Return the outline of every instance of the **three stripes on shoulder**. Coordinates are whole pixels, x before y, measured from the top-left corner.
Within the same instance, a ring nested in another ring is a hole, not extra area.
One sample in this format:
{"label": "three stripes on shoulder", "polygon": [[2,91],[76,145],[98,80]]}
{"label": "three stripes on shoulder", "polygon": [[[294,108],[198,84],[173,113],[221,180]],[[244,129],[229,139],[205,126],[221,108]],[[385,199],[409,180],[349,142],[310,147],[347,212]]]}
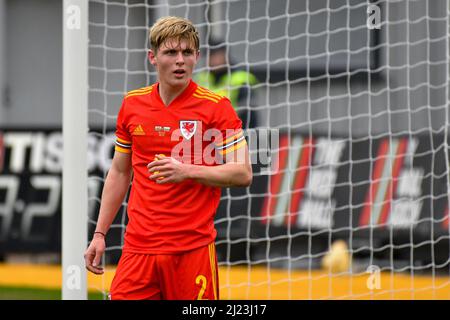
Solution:
{"label": "three stripes on shoulder", "polygon": [[[193,96],[200,99],[204,99],[217,103],[222,99],[225,97],[223,96],[215,93],[205,88],[198,86],[196,90],[193,94]],[[154,85],[146,87],[130,91],[126,94],[126,98],[134,96],[138,96],[148,94],[152,92]]]}

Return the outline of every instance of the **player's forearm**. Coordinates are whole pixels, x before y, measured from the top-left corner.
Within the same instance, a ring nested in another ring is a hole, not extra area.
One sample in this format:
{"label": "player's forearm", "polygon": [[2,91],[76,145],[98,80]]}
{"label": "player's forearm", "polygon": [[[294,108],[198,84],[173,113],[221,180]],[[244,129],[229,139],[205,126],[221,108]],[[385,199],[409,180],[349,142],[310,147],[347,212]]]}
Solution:
{"label": "player's forearm", "polygon": [[126,173],[113,170],[110,170],[105,181],[103,190],[99,215],[97,223],[96,230],[105,234],[107,233],[116,215],[129,188],[131,177],[131,171]]}
{"label": "player's forearm", "polygon": [[252,181],[252,169],[249,164],[237,163],[227,163],[219,166],[204,166],[190,165],[188,169],[189,178],[206,185],[220,187],[245,187],[250,185]]}

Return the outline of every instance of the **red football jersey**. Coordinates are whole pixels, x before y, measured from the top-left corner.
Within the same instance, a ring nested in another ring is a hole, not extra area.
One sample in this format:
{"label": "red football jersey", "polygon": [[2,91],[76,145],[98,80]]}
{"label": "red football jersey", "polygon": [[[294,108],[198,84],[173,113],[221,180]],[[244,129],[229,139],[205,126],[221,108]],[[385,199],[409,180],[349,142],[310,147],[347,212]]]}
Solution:
{"label": "red football jersey", "polygon": [[128,207],[128,216],[129,220],[126,230],[123,251],[128,252],[150,254],[176,253],[193,249],[207,245],[215,240],[216,232],[213,219],[219,203],[221,192],[220,188],[207,186],[190,179],[179,183],[158,184],[150,179],[147,165],[154,160],[157,153],[173,157],[182,162],[200,165],[219,165],[214,160],[219,155],[225,155],[244,146],[246,142],[242,130],[242,123],[228,99],[199,86],[192,80],[185,90],[166,107],[161,100],[158,89],[159,83],[141,89],[130,91],[124,99],[117,120],[116,139],[116,152],[132,153],[133,178]]}

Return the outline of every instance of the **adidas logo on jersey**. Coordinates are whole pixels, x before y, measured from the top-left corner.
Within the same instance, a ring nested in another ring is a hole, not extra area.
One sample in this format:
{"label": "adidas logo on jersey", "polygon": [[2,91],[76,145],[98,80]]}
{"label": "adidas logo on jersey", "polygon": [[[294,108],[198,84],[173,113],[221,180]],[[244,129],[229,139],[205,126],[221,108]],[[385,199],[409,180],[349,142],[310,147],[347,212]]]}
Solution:
{"label": "adidas logo on jersey", "polygon": [[133,130],[132,135],[145,135],[145,133],[141,125],[139,125]]}

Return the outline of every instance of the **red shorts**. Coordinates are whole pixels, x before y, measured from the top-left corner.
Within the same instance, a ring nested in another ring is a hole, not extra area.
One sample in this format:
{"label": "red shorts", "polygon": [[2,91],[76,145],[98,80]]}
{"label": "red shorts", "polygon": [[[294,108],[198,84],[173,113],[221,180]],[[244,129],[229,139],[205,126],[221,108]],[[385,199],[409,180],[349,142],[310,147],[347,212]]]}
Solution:
{"label": "red shorts", "polygon": [[156,255],[127,253],[123,253],[118,264],[114,278],[111,285],[110,296],[112,300],[142,300],[146,299],[159,300],[215,300],[219,299],[218,282],[218,275],[217,260],[214,243],[191,251],[180,254],[166,254]]}

